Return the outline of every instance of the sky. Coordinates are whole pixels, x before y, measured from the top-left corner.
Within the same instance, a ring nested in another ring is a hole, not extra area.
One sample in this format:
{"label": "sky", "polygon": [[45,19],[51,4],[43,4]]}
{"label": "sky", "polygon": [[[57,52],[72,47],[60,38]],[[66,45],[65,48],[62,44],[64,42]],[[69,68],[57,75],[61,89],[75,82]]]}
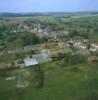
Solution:
{"label": "sky", "polygon": [[25,13],[30,12],[73,12],[84,11],[82,12],[87,11],[98,11],[98,0],[0,0],[0,12],[21,12]]}

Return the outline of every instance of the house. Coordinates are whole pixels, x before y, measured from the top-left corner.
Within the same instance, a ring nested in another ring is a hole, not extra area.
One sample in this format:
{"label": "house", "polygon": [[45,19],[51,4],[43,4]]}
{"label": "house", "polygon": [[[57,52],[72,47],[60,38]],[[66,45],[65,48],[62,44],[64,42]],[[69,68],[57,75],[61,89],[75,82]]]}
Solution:
{"label": "house", "polygon": [[58,45],[62,50],[63,47],[64,49],[66,45],[65,42],[59,42]]}
{"label": "house", "polygon": [[74,47],[77,48],[79,48],[81,44],[78,42],[79,43],[74,43]]}
{"label": "house", "polygon": [[89,50],[93,52],[97,51],[97,48],[95,43],[91,43],[90,45],[90,49]]}
{"label": "house", "polygon": [[77,49],[85,50],[87,47],[83,42],[78,40],[78,41],[73,40],[75,41],[70,40],[72,41],[69,42],[70,46],[71,46]]}
{"label": "house", "polygon": [[69,35],[69,32],[68,31],[64,31],[63,34],[67,36]]}
{"label": "house", "polygon": [[94,52],[98,50],[95,48],[90,48],[90,51]]}
{"label": "house", "polygon": [[85,45],[81,45],[80,48],[82,49],[86,49],[86,46]]}
{"label": "house", "polygon": [[98,63],[98,57],[96,56],[89,56],[88,59],[88,61],[92,62],[93,61],[97,61]]}
{"label": "house", "polygon": [[44,31],[42,29],[38,29],[38,32],[41,33]]}

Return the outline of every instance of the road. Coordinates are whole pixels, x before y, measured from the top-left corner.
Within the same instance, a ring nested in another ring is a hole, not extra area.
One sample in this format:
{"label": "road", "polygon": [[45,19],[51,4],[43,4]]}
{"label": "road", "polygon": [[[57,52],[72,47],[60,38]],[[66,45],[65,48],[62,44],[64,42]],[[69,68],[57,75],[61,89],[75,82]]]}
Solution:
{"label": "road", "polygon": [[8,50],[2,50],[4,51],[0,52],[0,55],[13,54],[21,53],[30,52],[30,51],[38,49],[40,47],[37,45],[29,45],[31,46],[26,46],[22,48],[19,48],[14,50],[10,50],[6,51]]}

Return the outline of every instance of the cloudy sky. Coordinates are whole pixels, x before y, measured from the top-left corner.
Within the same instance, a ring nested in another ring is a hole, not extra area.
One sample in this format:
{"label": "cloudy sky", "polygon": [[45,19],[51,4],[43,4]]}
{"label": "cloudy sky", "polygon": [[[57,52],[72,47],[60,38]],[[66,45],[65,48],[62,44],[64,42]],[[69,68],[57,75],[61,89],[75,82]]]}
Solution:
{"label": "cloudy sky", "polygon": [[98,11],[98,0],[0,0],[0,12],[57,12],[55,11],[62,12],[69,12],[84,11]]}

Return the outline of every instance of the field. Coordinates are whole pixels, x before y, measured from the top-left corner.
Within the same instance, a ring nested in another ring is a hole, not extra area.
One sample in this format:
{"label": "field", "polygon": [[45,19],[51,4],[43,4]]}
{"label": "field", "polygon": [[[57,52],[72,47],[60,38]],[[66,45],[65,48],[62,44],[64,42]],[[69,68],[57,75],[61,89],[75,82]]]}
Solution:
{"label": "field", "polygon": [[[98,100],[98,76],[97,78],[98,73],[97,71],[98,69],[95,63],[91,64],[80,65],[75,65],[71,66],[67,65],[67,66],[60,64],[62,63],[58,61],[50,63],[40,65],[41,69],[44,73],[44,82],[42,87],[37,87],[39,80],[37,80],[33,78],[36,76],[35,69],[39,66],[34,66],[30,68],[21,69],[24,71],[16,70],[10,70],[5,72],[7,73],[6,75],[10,77],[11,76],[15,76],[17,77],[16,80],[6,80],[3,78],[0,79],[0,100]],[[23,83],[24,78],[27,82],[28,80],[30,83],[29,87],[23,88],[16,88],[16,84],[19,76],[20,75],[24,76],[21,79]],[[37,76],[38,79],[39,79],[38,77],[40,76]]]}

